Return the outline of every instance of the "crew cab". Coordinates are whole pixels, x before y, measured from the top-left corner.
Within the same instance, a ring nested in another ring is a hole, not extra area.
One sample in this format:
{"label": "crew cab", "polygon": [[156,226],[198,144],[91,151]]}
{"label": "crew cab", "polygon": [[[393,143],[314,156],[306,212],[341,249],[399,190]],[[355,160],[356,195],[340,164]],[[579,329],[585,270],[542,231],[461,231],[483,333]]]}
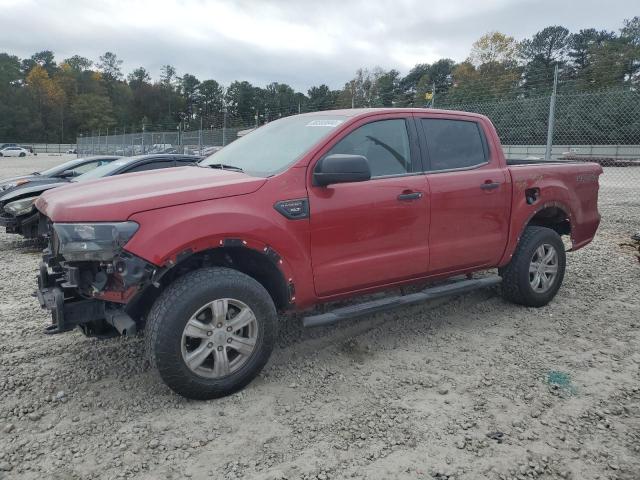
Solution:
{"label": "crew cab", "polygon": [[[592,241],[600,221],[597,205],[600,165],[587,163],[506,161],[496,131],[487,117],[471,113],[425,109],[353,109],[321,112],[291,116],[260,127],[192,167],[124,175],[48,191],[37,200],[41,230],[48,232],[49,242],[38,277],[39,303],[53,313],[48,333],[60,333],[78,326],[86,335],[131,334],[144,328],[147,356],[168,386],[185,397],[207,399],[229,394],[247,385],[265,365],[276,340],[279,312],[301,311],[322,304],[321,312],[311,311],[303,320],[306,326],[325,325],[339,320],[497,284],[506,300],[537,308],[553,300],[564,278],[566,249],[577,250]],[[384,290],[390,295],[332,309],[336,301]]]}

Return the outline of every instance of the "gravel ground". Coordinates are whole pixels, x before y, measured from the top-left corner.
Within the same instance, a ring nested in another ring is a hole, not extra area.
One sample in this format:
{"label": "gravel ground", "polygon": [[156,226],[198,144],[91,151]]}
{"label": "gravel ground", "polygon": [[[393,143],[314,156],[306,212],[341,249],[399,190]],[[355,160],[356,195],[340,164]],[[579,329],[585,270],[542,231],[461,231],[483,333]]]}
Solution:
{"label": "gravel ground", "polygon": [[[0,232],[0,478],[42,479],[108,478],[175,479],[189,478],[328,479],[346,478],[525,479],[640,479],[640,269],[632,248],[621,246],[640,225],[640,169],[611,169],[604,175],[601,208],[604,220],[594,243],[570,256],[564,285],[553,303],[541,309],[522,308],[504,302],[494,291],[485,291],[310,331],[301,329],[298,318],[283,318],[278,347],[261,376],[242,392],[224,399],[207,402],[189,401],[175,395],[159,382],[143,358],[141,338],[89,339],[76,332],[47,338],[40,331],[50,320],[32,296],[40,253],[33,244]],[[27,159],[5,159],[0,162],[0,177],[52,166],[61,158],[40,156]]]}

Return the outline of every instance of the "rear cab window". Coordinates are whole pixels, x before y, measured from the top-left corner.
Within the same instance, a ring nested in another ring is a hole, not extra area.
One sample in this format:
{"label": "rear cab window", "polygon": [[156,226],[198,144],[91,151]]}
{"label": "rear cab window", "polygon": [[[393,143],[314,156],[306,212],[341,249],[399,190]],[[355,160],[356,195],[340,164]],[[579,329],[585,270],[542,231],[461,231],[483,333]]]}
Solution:
{"label": "rear cab window", "polygon": [[423,132],[426,145],[426,156],[428,170],[432,172],[474,168],[488,163],[489,158],[487,143],[478,121],[466,120],[430,118],[420,118],[418,121]]}

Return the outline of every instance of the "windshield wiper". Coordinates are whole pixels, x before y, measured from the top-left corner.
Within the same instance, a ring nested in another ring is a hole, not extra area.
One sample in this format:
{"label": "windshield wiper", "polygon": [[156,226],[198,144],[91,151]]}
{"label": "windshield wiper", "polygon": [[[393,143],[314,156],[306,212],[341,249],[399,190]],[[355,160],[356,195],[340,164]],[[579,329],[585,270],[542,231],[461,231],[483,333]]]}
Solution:
{"label": "windshield wiper", "polygon": [[212,168],[224,170],[231,170],[240,172],[244,172],[244,170],[240,167],[235,166],[226,164],[216,163],[218,164],[212,164],[206,165],[207,167]]}

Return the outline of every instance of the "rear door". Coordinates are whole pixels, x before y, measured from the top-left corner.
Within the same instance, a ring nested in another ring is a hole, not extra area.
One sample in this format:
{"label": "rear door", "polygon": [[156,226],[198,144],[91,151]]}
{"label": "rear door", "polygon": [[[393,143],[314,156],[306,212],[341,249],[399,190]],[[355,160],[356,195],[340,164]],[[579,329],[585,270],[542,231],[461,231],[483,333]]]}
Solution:
{"label": "rear door", "polygon": [[411,116],[396,114],[362,121],[319,158],[332,154],[355,154],[367,157],[373,177],[368,181],[330,185],[325,187],[309,185],[311,249],[316,294],[322,297],[389,283],[425,275],[428,269],[427,218],[427,186],[420,161],[417,135]]}
{"label": "rear door", "polygon": [[498,156],[491,152],[481,124],[474,117],[468,117],[419,114],[416,117],[421,137],[423,161],[427,166],[427,177],[430,188],[430,205],[431,222],[429,230],[430,264],[430,274],[449,272],[497,264],[503,253],[508,235],[510,188],[506,181],[506,173],[499,163]]}

